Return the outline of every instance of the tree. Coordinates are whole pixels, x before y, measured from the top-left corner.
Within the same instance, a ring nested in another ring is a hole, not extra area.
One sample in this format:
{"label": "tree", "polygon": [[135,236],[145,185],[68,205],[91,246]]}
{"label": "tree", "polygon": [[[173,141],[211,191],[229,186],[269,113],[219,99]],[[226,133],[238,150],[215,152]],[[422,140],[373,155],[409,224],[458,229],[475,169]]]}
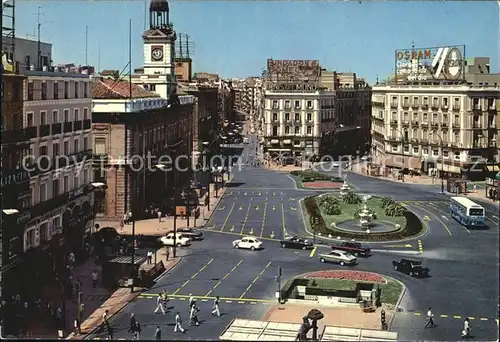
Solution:
{"label": "tree", "polygon": [[382,197],[381,200],[381,206],[382,208],[386,208],[389,205],[395,204],[394,200],[390,197]]}
{"label": "tree", "polygon": [[384,206],[384,211],[385,215],[394,217],[398,217],[403,216],[405,212],[405,208],[399,204],[395,203],[392,204],[385,207]]}
{"label": "tree", "polygon": [[343,201],[348,204],[357,204],[361,203],[362,200],[361,199],[358,195],[351,191],[348,191],[343,197]]}

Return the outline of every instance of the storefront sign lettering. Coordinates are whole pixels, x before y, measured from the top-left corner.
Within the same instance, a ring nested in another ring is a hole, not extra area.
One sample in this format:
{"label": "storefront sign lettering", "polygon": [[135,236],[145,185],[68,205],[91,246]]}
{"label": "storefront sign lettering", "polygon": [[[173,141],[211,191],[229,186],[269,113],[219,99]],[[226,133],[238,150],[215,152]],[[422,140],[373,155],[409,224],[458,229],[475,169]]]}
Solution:
{"label": "storefront sign lettering", "polygon": [[419,59],[431,59],[432,57],[432,50],[430,49],[422,49],[420,50],[403,50],[397,51],[396,55],[398,61],[402,60]]}
{"label": "storefront sign lettering", "polygon": [[1,187],[19,183],[25,181],[29,180],[30,178],[29,172],[25,170],[18,170],[17,172],[3,176],[1,179]]}
{"label": "storefront sign lettering", "polygon": [[82,222],[86,222],[93,217],[94,213],[90,212],[92,213],[87,213],[79,216],[70,220],[70,226],[75,226],[81,224]]}

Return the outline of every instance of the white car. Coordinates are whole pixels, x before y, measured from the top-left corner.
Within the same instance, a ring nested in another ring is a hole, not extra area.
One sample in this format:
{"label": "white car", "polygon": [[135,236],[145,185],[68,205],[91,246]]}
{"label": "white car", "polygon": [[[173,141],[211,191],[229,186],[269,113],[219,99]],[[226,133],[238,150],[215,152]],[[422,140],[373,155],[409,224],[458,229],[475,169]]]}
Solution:
{"label": "white car", "polygon": [[319,257],[320,262],[324,263],[327,262],[338,263],[342,266],[347,265],[355,265],[357,262],[357,258],[351,254],[347,252],[342,250],[335,249],[333,250],[327,254],[320,254]]}
{"label": "white car", "polygon": [[336,162],[335,162],[331,165],[335,168],[341,167],[340,166],[340,164]]}
{"label": "white car", "polygon": [[[190,239],[185,236],[181,234],[177,233],[176,236],[175,242],[176,246],[180,247],[181,246],[186,246],[190,245],[191,241],[191,239]],[[174,233],[169,233],[168,235],[160,237],[160,241],[164,244],[163,245],[169,246],[173,246],[174,244]]]}
{"label": "white car", "polygon": [[233,241],[233,247],[237,249],[240,248],[248,249],[252,250],[261,249],[263,244],[261,241],[256,238],[252,237],[242,237],[244,238]]}

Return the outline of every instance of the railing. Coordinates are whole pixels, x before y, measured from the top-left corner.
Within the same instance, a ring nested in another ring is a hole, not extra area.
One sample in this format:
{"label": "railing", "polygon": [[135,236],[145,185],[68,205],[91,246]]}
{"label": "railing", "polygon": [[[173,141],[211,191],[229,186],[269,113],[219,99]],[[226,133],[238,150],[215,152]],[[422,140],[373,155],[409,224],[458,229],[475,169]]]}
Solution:
{"label": "railing", "polygon": [[452,106],[452,110],[455,111],[460,111],[461,107],[459,106]]}
{"label": "railing", "polygon": [[448,127],[448,123],[444,122],[440,125],[444,128],[447,128]]}
{"label": "railing", "polygon": [[402,107],[405,108],[409,108],[409,102],[403,102]]}
{"label": "railing", "polygon": [[430,124],[428,122],[424,121],[419,124],[422,126],[427,126]]}
{"label": "railing", "polygon": [[36,126],[32,126],[24,129],[26,139],[28,140],[37,137],[37,128]]}
{"label": "railing", "polygon": [[398,103],[392,102],[391,101],[390,107],[393,108],[397,108],[398,107]]}
{"label": "railing", "polygon": [[404,121],[402,124],[402,126],[407,127],[409,126],[409,122],[408,121]]}
{"label": "railing", "polygon": [[417,143],[420,141],[416,138],[411,138],[410,141],[412,143]]}
{"label": "railing", "polygon": [[452,128],[455,129],[460,129],[460,124],[458,123],[452,123]]}
{"label": "railing", "polygon": [[63,125],[64,131],[64,133],[68,133],[73,131],[73,122],[64,122],[64,127]]}
{"label": "railing", "polygon": [[98,164],[102,165],[103,164],[105,165],[109,163],[109,155],[106,153],[102,154],[93,154],[93,155],[92,159],[94,164]]}
{"label": "railing", "polygon": [[43,125],[39,126],[39,136],[42,137],[48,136],[51,135],[51,125],[49,124],[45,125]]}
{"label": "railing", "polygon": [[55,123],[53,124],[52,125],[52,132],[53,136],[55,134],[60,134],[62,131],[62,124],[60,123]]}
{"label": "railing", "polygon": [[419,126],[419,122],[417,121],[412,121],[412,126],[414,127],[418,127]]}
{"label": "railing", "polygon": [[398,124],[398,120],[391,120],[390,124],[391,122],[391,125],[397,125]]}
{"label": "railing", "polygon": [[439,107],[440,106],[436,103],[433,103],[431,106],[432,109],[438,109]]}
{"label": "railing", "polygon": [[74,131],[80,131],[82,128],[82,121],[74,121],[73,126]]}
{"label": "railing", "polygon": [[497,112],[496,108],[488,108],[488,110],[487,110],[489,114],[496,114]]}
{"label": "railing", "polygon": [[[24,141],[29,144],[29,139],[30,139],[27,135],[26,129],[22,130],[6,131],[2,132],[2,144],[6,144],[23,142]],[[34,127],[35,129],[36,131],[36,127]]]}
{"label": "railing", "polygon": [[428,104],[424,104],[423,106],[422,104],[422,109],[426,110],[430,107],[429,106]]}
{"label": "railing", "polygon": [[83,128],[84,130],[92,128],[91,127],[91,121],[90,119],[87,119],[83,120]]}
{"label": "railing", "polygon": [[437,123],[431,123],[431,127],[434,128],[438,128],[439,126],[439,124]]}
{"label": "railing", "polygon": [[69,198],[68,194],[63,194],[52,198],[36,204],[27,210],[30,212],[32,218],[35,217],[39,216],[52,210],[56,208],[64,205],[68,203],[69,202]]}
{"label": "railing", "polygon": [[481,125],[477,123],[473,123],[472,126],[473,129],[482,129]]}

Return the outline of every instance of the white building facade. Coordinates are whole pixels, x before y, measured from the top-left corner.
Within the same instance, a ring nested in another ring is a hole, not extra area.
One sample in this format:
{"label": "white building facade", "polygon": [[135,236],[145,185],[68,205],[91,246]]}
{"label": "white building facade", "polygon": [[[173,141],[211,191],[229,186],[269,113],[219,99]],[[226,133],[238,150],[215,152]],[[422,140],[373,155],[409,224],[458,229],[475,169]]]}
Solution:
{"label": "white building facade", "polygon": [[264,97],[264,105],[263,144],[264,151],[270,157],[278,155],[286,155],[292,157],[301,157],[306,158],[319,155],[322,137],[324,133],[331,131],[333,127],[334,107],[334,93],[325,90],[309,91],[285,91],[285,92],[265,90]]}

